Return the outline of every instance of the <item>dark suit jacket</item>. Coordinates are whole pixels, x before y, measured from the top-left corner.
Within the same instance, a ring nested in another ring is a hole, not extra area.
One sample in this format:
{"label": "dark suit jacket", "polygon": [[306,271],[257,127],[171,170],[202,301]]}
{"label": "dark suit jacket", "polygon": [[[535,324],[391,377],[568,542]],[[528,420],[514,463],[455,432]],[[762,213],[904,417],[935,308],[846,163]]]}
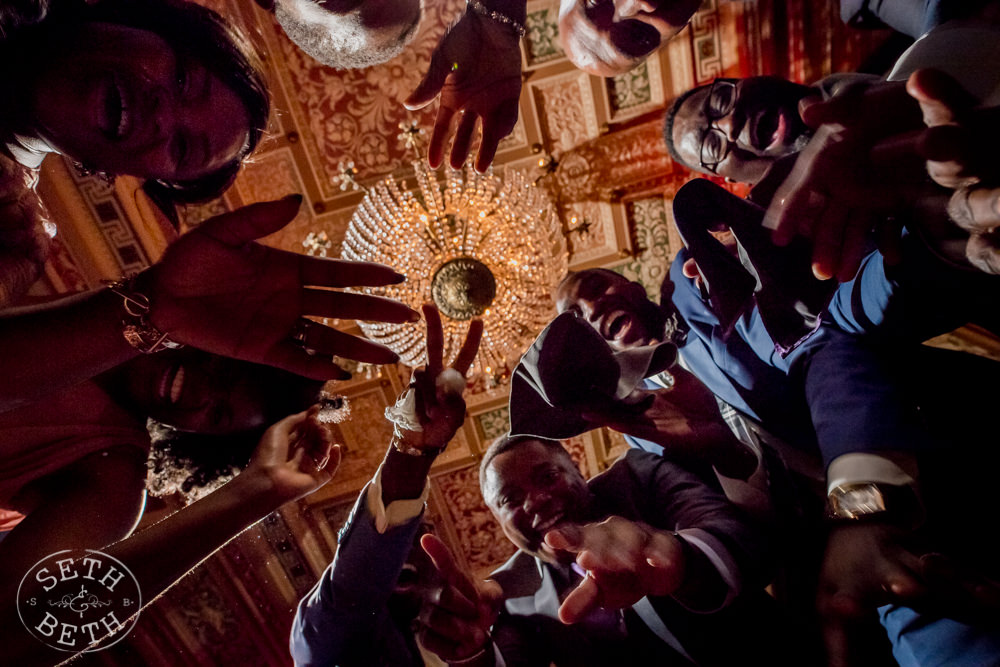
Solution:
{"label": "dark suit jacket", "polygon": [[762,590],[767,574],[767,550],[764,537],[711,483],[656,455],[631,449],[620,461],[588,483],[603,516],[616,515],[646,523],[664,530],[677,531],[692,550],[706,544],[730,568],[737,595],[723,610],[702,614],[687,610],[671,598],[645,598],[621,615],[607,613],[574,626],[562,625],[557,617],[560,600],[580,579],[570,579],[564,572],[521,551],[493,574],[505,591],[505,608],[494,628],[494,639],[508,665],[605,665],[660,664],[666,665],[805,664],[800,660],[786,659],[786,639],[773,636],[778,629],[784,636],[788,629],[777,621],[771,601]]}

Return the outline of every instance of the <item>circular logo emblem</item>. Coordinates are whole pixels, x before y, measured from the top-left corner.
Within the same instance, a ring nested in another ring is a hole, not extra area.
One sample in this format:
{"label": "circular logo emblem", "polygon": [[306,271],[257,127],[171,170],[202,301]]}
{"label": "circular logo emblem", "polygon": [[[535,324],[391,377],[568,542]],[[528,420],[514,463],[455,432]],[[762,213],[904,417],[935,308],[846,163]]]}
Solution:
{"label": "circular logo emblem", "polygon": [[37,562],[23,577],[18,588],[17,605],[19,616],[26,629],[35,637],[52,648],[75,653],[101,650],[121,640],[135,624],[141,604],[141,595],[137,579],[120,561],[102,552],[88,549],[73,549],[54,553]]}

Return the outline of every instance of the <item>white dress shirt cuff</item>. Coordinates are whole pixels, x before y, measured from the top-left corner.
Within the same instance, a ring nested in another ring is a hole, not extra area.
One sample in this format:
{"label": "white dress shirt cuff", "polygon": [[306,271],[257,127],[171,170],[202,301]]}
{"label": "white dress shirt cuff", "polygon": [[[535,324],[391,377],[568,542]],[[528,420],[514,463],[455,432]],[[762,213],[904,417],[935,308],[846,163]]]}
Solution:
{"label": "white dress shirt cuff", "polygon": [[380,466],[368,488],[367,497],[367,507],[375,521],[375,527],[379,534],[385,533],[388,529],[405,523],[413,519],[422,512],[429,493],[429,482],[425,483],[423,491],[418,498],[396,500],[387,507],[383,504],[381,478],[382,467]]}
{"label": "white dress shirt cuff", "polygon": [[888,452],[876,454],[857,452],[841,455],[832,461],[827,469],[828,494],[834,489],[842,485],[873,482],[901,486],[907,485],[916,486],[916,464],[911,456],[894,452]]}

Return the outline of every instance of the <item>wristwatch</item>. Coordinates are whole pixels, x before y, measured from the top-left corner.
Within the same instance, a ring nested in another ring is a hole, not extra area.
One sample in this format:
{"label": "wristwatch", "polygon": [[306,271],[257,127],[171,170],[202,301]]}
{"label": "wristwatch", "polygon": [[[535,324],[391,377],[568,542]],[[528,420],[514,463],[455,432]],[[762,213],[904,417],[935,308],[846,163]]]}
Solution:
{"label": "wristwatch", "polygon": [[916,525],[922,517],[922,510],[920,502],[913,488],[908,485],[896,485],[872,482],[860,482],[840,485],[832,489],[828,495],[827,518],[836,521],[855,521],[869,519],[891,520],[895,523],[905,523]]}

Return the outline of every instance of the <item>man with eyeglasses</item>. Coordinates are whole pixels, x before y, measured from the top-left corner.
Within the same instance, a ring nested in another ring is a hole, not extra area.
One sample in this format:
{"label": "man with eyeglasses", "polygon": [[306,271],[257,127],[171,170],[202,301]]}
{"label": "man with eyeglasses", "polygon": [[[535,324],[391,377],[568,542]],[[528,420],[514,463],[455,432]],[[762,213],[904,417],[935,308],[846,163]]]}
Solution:
{"label": "man with eyeglasses", "polygon": [[[886,398],[884,390],[873,391],[887,350],[870,347],[875,343],[892,341],[901,358],[917,364],[918,352],[903,345],[961,324],[959,316],[991,317],[987,295],[996,293],[964,284],[974,278],[951,274],[914,237],[904,239],[902,265],[889,269],[878,251],[864,256],[860,270],[840,278],[846,280],[835,293],[826,318],[827,324],[860,337],[855,342],[838,334],[836,348],[813,339],[806,345],[823,350],[811,358],[808,377],[827,386],[809,400],[824,454],[824,431],[833,426],[850,443],[850,438],[877,432],[888,423],[880,409],[870,413],[875,419],[871,431],[848,412],[829,409],[818,415],[814,398],[832,406],[842,397],[846,404],[857,399],[863,414],[866,393]],[[799,117],[800,102],[811,97],[822,101],[844,94],[846,88],[869,77],[839,76],[809,87],[770,77],[719,80],[686,93],[675,102],[665,118],[665,140],[674,159],[699,172],[718,175],[736,181],[759,185],[776,161],[801,151],[813,135]],[[829,609],[854,597],[853,615],[866,604],[883,604],[899,592],[891,585],[859,593],[900,563],[909,562],[932,587],[945,581],[933,574],[932,558],[914,560],[907,547],[885,546],[882,559],[864,551],[857,537],[876,528],[849,523],[831,533],[824,570],[827,586],[819,592]],[[952,658],[965,654],[964,661],[947,664],[994,664],[983,656],[996,655],[998,638],[994,632],[981,632],[954,621],[918,615],[904,605],[883,608],[883,621],[892,638],[897,659],[908,666],[953,651]],[[841,484],[844,469],[854,481],[865,480],[877,487],[889,478],[878,450],[856,440],[847,455],[832,460],[828,472],[831,508],[838,489],[858,487]],[[698,275],[698,268],[690,260],[685,268],[675,267],[670,271],[677,286],[673,300],[686,319],[711,310],[688,279]],[[953,437],[956,423],[950,436],[928,433],[911,436],[896,428],[885,429],[885,436],[897,438],[896,452],[917,451],[921,436]],[[850,622],[827,635],[827,645],[835,655],[845,644]],[[848,366],[834,361],[843,352],[848,358],[869,349],[876,354],[864,363]],[[752,336],[727,341],[724,368],[730,368],[730,356],[744,340],[752,344]],[[763,183],[750,197],[765,204],[773,194]],[[885,540],[884,545],[904,544],[909,532],[902,528],[897,536]],[[871,568],[863,577],[853,567],[866,561]],[[944,585],[939,604],[955,592]],[[844,378],[837,378],[837,371],[853,368]],[[943,616],[950,615],[946,603],[939,607]],[[982,433],[965,441],[983,441]],[[842,589],[830,588],[830,582],[838,582]],[[915,417],[903,423],[919,424]],[[831,363],[817,366],[819,358]]]}
{"label": "man with eyeglasses", "polygon": [[[580,69],[597,76],[612,77],[625,73],[638,66],[685,27],[702,3],[698,0],[561,0],[559,16],[559,40],[569,60]],[[842,19],[853,27],[890,27],[916,38],[941,21],[966,15],[986,0],[967,0],[961,3],[938,0],[841,0]]]}
{"label": "man with eyeglasses", "polygon": [[679,96],[665,116],[664,137],[670,155],[677,162],[695,171],[724,177],[731,181],[753,184],[758,183],[773,163],[780,158],[801,151],[808,142],[812,133],[799,116],[799,102],[808,98],[827,100],[855,85],[880,80],[872,75],[851,73],[831,75],[810,86],[771,76],[761,76],[742,79],[720,78],[710,84],[697,87]]}

